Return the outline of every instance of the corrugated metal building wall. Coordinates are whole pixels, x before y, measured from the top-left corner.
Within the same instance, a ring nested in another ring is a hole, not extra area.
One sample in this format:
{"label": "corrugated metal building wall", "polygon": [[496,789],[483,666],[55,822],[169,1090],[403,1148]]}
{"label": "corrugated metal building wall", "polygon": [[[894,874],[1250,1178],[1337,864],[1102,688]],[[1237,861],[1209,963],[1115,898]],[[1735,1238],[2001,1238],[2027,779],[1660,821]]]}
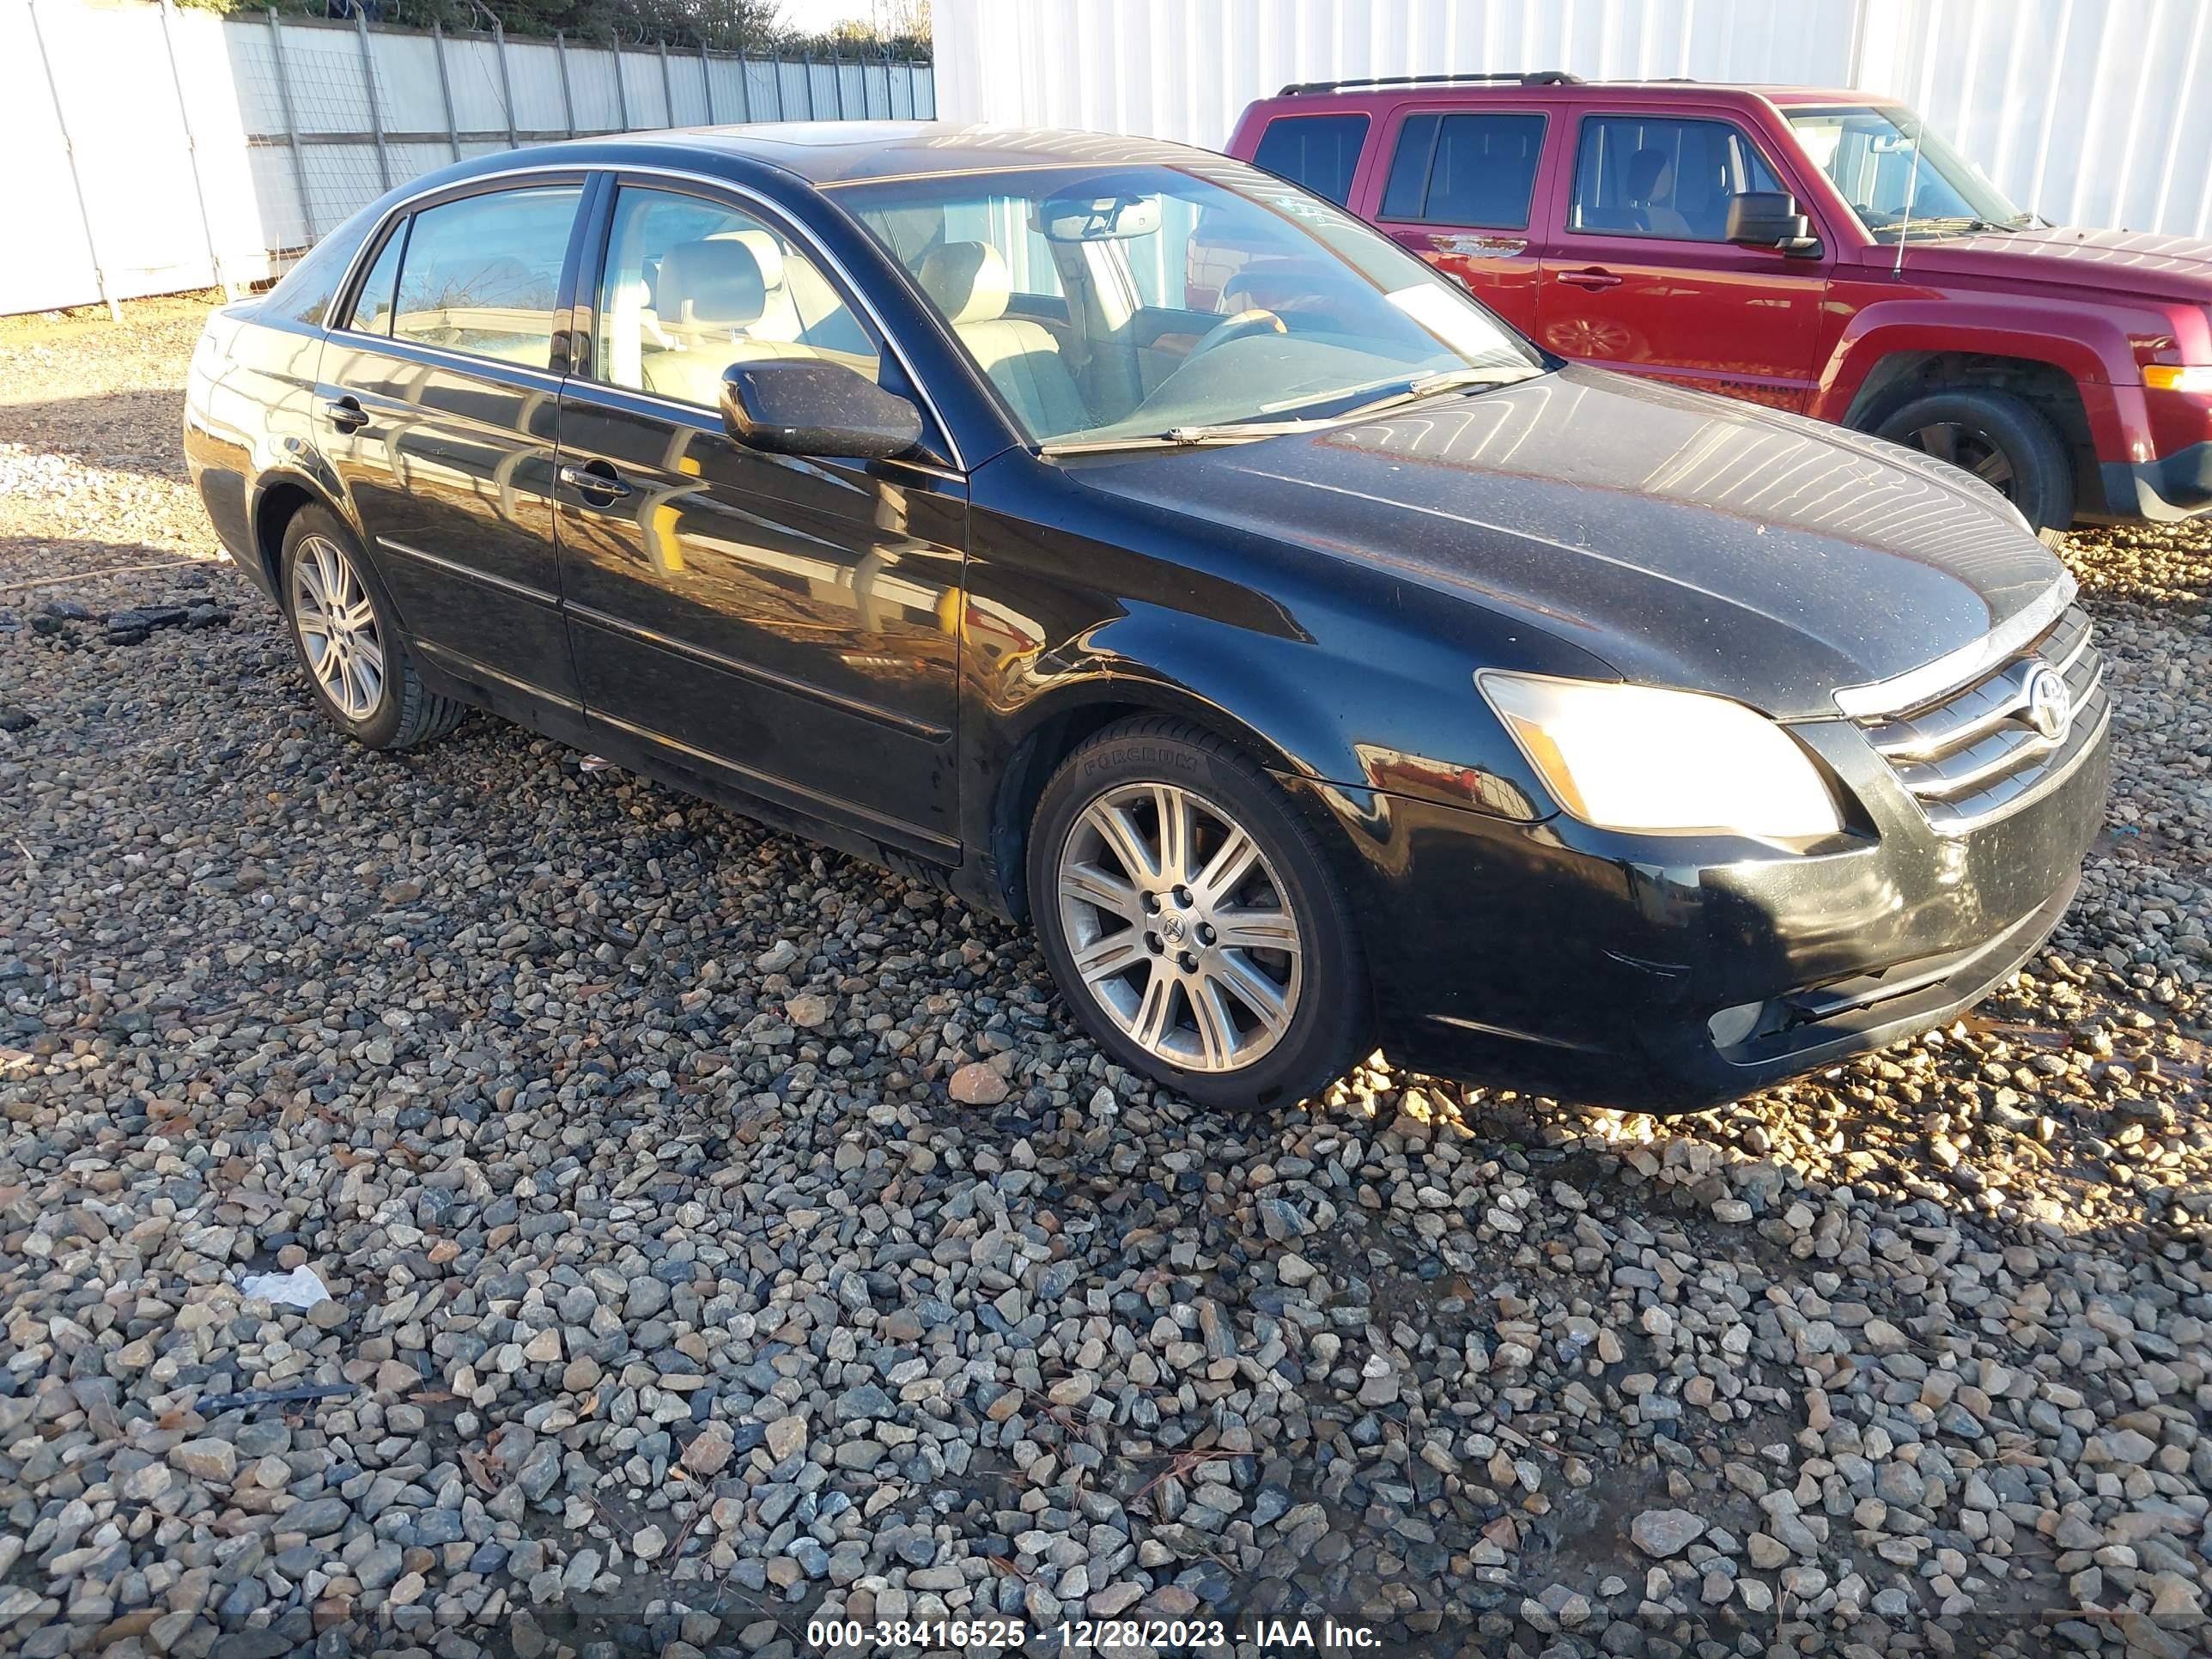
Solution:
{"label": "corrugated metal building wall", "polygon": [[2212,0],[937,0],[939,106],[946,119],[1078,126],[1222,146],[1245,103],[1292,82],[1357,75],[1559,68],[1591,78],[1665,77],[1855,87],[1905,98],[1944,131],[2014,198],[2057,222],[2212,236]]}

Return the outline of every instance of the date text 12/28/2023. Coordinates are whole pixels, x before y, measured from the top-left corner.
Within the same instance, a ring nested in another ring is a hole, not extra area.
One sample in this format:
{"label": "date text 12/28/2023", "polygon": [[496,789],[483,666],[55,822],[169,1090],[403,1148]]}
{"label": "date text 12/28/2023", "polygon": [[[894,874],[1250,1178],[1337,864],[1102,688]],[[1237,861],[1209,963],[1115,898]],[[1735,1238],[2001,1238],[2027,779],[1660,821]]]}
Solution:
{"label": "date text 12/28/2023", "polygon": [[[1070,1652],[1139,1648],[1214,1648],[1232,1641],[1249,1641],[1267,1650],[1373,1650],[1382,1644],[1372,1628],[1332,1620],[1264,1620],[1249,1629],[1232,1630],[1220,1620],[1109,1619],[1065,1621],[1037,1630],[1054,1648]],[[808,1622],[805,1639],[814,1651],[852,1654],[879,1650],[944,1648],[1012,1650],[1026,1646],[1032,1632],[1023,1620],[983,1617],[928,1621],[819,1620]]]}

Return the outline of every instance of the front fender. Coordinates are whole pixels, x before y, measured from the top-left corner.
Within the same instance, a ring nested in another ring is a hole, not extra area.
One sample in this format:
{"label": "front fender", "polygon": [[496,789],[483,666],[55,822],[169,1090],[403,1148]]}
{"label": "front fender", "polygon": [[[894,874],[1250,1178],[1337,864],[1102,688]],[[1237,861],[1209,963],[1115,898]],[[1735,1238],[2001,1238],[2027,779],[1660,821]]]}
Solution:
{"label": "front fender", "polygon": [[1808,411],[1814,418],[1844,425],[1869,377],[1884,360],[1896,354],[1962,354],[2015,358],[2049,365],[2069,376],[2080,393],[2099,455],[2126,453],[2134,437],[2148,434],[2133,349],[2125,327],[2092,311],[2063,311],[2044,301],[1977,295],[1970,308],[1957,301],[1905,295],[1863,306],[1846,323],[1827,359]]}

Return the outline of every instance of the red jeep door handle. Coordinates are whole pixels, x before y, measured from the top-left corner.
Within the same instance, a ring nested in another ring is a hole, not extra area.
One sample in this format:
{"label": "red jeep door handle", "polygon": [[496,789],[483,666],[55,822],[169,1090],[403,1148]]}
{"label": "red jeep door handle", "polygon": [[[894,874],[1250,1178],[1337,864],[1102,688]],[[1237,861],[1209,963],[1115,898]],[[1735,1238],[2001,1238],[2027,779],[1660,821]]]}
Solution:
{"label": "red jeep door handle", "polygon": [[1577,270],[1565,270],[1557,273],[1558,282],[1591,290],[1606,289],[1620,285],[1624,278],[1601,268],[1593,267]]}

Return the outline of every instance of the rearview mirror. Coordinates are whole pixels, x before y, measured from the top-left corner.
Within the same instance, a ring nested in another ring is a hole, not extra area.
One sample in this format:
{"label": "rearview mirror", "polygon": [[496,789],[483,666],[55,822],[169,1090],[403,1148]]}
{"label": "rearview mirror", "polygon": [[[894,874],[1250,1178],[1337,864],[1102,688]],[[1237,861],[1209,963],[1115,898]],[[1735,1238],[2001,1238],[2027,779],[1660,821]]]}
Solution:
{"label": "rearview mirror", "polygon": [[1780,191],[1745,191],[1729,197],[1723,240],[1735,245],[1780,249],[1791,253],[1817,252],[1818,242],[1812,234],[1809,218],[1799,212],[1793,195]]}
{"label": "rearview mirror", "polygon": [[893,459],[915,451],[923,434],[920,413],[910,401],[884,391],[848,366],[820,359],[780,359],[732,364],[721,376],[720,407],[726,429],[733,440],[752,448],[772,453],[847,459]]}
{"label": "rearview mirror", "polygon": [[1158,195],[1085,194],[1054,196],[1039,204],[1033,215],[1032,226],[1050,242],[1066,243],[1133,239],[1157,233],[1162,222],[1162,204]]}

